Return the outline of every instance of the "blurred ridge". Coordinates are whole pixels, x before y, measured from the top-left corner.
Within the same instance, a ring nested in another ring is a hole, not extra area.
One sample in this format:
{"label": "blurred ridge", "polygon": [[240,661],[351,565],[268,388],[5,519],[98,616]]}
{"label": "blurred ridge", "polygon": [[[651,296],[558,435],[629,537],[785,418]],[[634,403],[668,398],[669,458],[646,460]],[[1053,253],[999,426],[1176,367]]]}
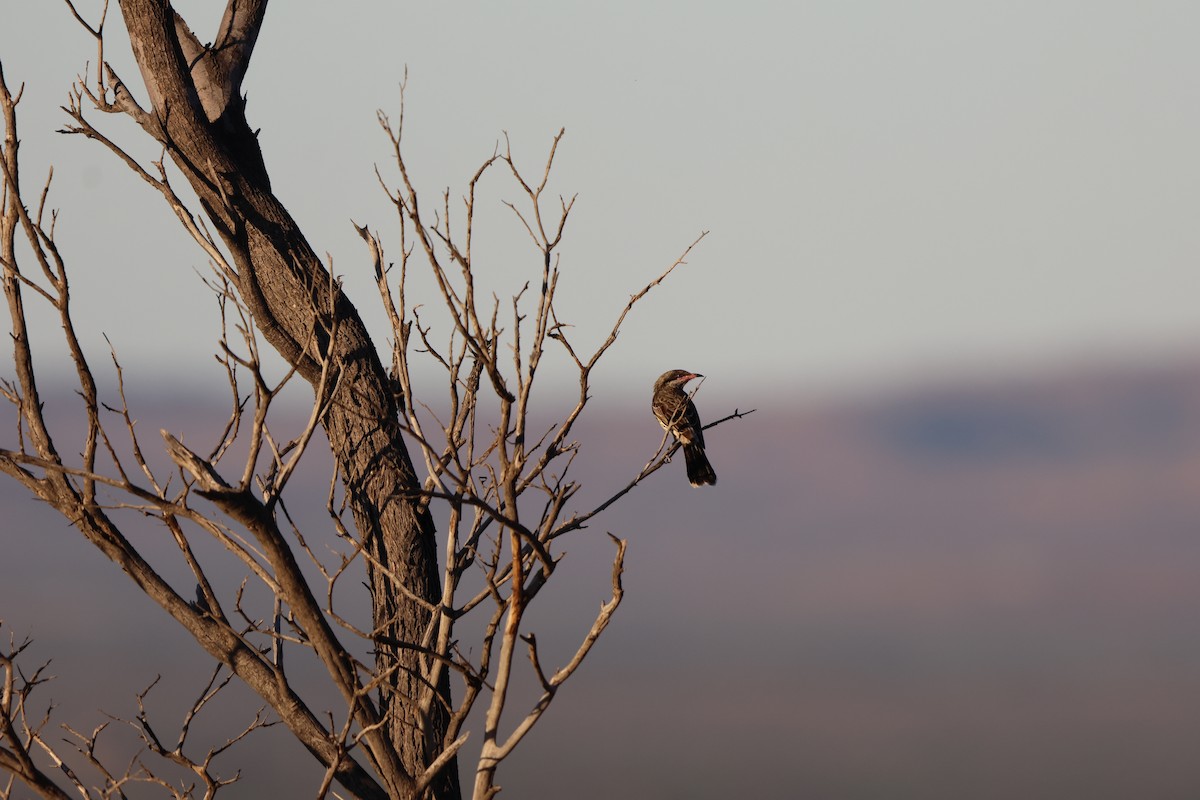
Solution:
{"label": "blurred ridge", "polygon": [[[798,407],[791,391],[742,387],[732,403],[758,412],[705,434],[721,484],[701,490],[687,486],[682,463],[670,463],[567,548],[554,603],[537,609],[530,621],[551,660],[572,652],[604,594],[611,551],[604,530],[629,539],[625,606],[582,670],[501,775],[512,796],[703,798],[730,796],[872,798],[1190,798],[1200,791],[1191,743],[1200,711],[1200,639],[1194,631],[1200,587],[1200,362],[1168,366],[1081,371],[1055,376],[953,383]],[[162,671],[184,697],[196,690],[195,645],[179,635],[60,521],[5,480],[0,615],[17,633],[33,632],[39,655],[55,658],[60,716],[128,713],[135,693]],[[626,484],[662,437],[646,400],[634,407],[596,405],[576,431],[584,450],[576,465],[585,504]],[[229,796],[310,792],[313,775],[295,769],[296,748],[274,732],[250,740],[237,764],[245,773]],[[179,424],[180,407],[148,397],[130,400],[146,431]],[[705,420],[734,410],[715,378],[696,399]],[[189,431],[222,412],[187,406]],[[323,496],[329,476],[320,470],[305,478],[317,498]],[[299,522],[319,535],[324,521],[315,513]],[[94,685],[113,686],[111,696],[91,697]],[[64,399],[61,427],[73,425]]]}

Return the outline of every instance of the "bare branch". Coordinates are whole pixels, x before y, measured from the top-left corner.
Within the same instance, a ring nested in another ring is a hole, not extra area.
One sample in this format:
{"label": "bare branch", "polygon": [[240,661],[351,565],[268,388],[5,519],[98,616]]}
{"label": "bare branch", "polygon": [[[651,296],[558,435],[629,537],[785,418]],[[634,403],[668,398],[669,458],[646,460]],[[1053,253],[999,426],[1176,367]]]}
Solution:
{"label": "bare branch", "polygon": [[[11,642],[6,652],[0,652],[0,764],[0,768],[14,775],[40,797],[56,800],[64,800],[70,796],[55,784],[52,779],[35,764],[29,751],[29,744],[34,743],[41,745],[40,732],[47,720],[43,718],[37,722],[32,722],[27,711],[30,694],[47,679],[41,676],[45,666],[38,668],[29,679],[21,674],[16,661],[31,642],[27,639],[18,645]],[[59,767],[62,763],[51,750],[47,751]]]}
{"label": "bare branch", "polygon": [[[390,359],[382,359],[327,256],[320,258],[273,191],[256,137],[246,120],[241,87],[265,16],[266,0],[229,0],[212,44],[204,44],[178,12],[161,0],[119,0],[148,101],[143,109],[104,58],[106,10],[94,26],[67,0],[72,14],[98,43],[95,79],[80,75],[67,99],[68,131],[99,143],[157,193],[211,264],[221,329],[215,357],[228,383],[228,413],[200,448],[162,430],[168,473],[156,472],[157,455],[144,451],[125,392],[125,368],[111,351],[117,397],[103,402],[73,324],[66,260],[57,243],[47,178],[32,213],[21,198],[14,97],[0,79],[6,136],[1,156],[0,265],[12,326],[14,378],[0,389],[17,414],[17,444],[0,449],[0,469],[51,505],[198,642],[214,663],[210,680],[172,728],[156,728],[142,691],[133,722],[147,753],[192,776],[184,786],[135,758],[123,770],[104,765],[97,742],[106,726],[73,735],[78,752],[114,797],[132,782],[148,782],[171,796],[212,795],[238,778],[217,774],[213,762],[267,722],[267,707],[324,766],[318,798],[343,790],[359,797],[459,797],[458,763],[471,720],[482,720],[475,797],[494,796],[496,769],[539,721],[558,691],[586,659],[622,600],[625,542],[615,538],[611,593],[567,662],[554,670],[526,617],[564,559],[560,537],[583,528],[669,460],[679,446],[667,436],[633,480],[597,505],[578,507],[580,485],[572,472],[585,450],[572,434],[592,395],[592,374],[634,307],[679,267],[708,232],[701,233],[668,268],[630,297],[596,350],[581,350],[555,304],[571,266],[560,252],[576,197],[550,191],[565,130],[554,135],[539,170],[523,173],[507,136],[473,172],[461,196],[442,188],[425,207],[401,147],[405,115],[403,84],[398,125],[379,113],[399,175],[393,189],[375,172],[397,216],[399,269],[387,261],[381,235],[356,223],[391,330]],[[45,299],[58,318],[75,372],[86,429],[81,442],[58,447],[43,414],[22,294]],[[8,691],[0,767],[48,797],[62,791],[28,759],[31,744],[63,769],[63,785],[89,796],[90,789],[52,751]],[[483,286],[474,236],[483,214],[493,209],[530,238],[513,291]],[[234,679],[254,690],[265,704],[248,724],[208,748],[196,746],[192,725]],[[312,710],[283,668],[286,648],[312,648],[335,708]],[[325,519],[315,525],[301,512],[301,464],[321,455],[326,441],[333,456]],[[168,569],[158,572],[116,524],[131,511],[169,531]],[[158,161],[145,162],[92,123],[94,112],[128,114],[162,150]],[[565,361],[578,379],[578,397],[560,405],[539,389],[544,372]],[[312,402],[300,421],[280,415],[285,388],[298,376],[312,387]],[[344,578],[369,586],[371,618],[346,608]],[[514,686],[532,674],[542,692],[532,707],[513,710]],[[409,295],[411,258],[432,279],[433,300]],[[445,394],[430,396],[417,358],[441,372]],[[259,338],[283,358],[282,378],[274,375]],[[478,639],[460,642],[467,614],[478,618]],[[195,544],[196,536],[222,543],[215,556]],[[233,564],[236,590],[221,592]],[[431,508],[446,525],[438,540]],[[737,410],[706,428],[750,413]],[[178,590],[162,576],[185,576]]]}

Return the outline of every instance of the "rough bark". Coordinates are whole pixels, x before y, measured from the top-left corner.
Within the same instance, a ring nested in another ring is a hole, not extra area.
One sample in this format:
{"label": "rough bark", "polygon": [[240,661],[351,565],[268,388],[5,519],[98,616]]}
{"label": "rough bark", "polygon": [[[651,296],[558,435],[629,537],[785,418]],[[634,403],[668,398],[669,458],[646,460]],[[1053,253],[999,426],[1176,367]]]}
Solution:
{"label": "rough bark", "polygon": [[[120,5],[151,106],[144,111],[125,101],[136,120],[160,142],[191,185],[233,259],[239,291],[266,340],[312,384],[321,381],[322,360],[330,359],[338,373],[337,391],[322,422],[342,476],[353,519],[373,565],[369,568],[376,632],[384,642],[421,643],[441,594],[433,523],[423,504],[414,501],[419,484],[404,442],[387,374],[355,308],[333,280],[290,214],[273,192],[255,135],[246,122],[240,88],[266,2],[230,2],[217,42],[205,49],[165,0],[121,0]],[[419,651],[380,644],[376,649],[379,673],[389,675],[380,709],[407,776],[418,777],[442,748],[446,717],[436,700],[427,720],[416,711],[430,689],[422,683]],[[435,797],[458,797],[457,767],[452,761],[434,785]],[[437,691],[448,701],[448,674],[443,670]]]}

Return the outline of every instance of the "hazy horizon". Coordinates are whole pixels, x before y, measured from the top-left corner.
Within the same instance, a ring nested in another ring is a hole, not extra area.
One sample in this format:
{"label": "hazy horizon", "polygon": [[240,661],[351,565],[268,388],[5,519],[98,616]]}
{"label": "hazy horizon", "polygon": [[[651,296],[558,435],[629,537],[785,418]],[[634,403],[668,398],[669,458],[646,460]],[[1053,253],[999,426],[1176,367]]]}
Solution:
{"label": "hazy horizon", "polygon": [[[551,596],[528,620],[553,664],[575,646],[605,594],[612,549],[605,530],[629,539],[625,603],[593,654],[500,775],[506,794],[713,798],[750,790],[763,796],[879,797],[991,798],[1059,796],[1185,798],[1197,788],[1189,739],[1200,707],[1200,646],[1192,622],[1200,596],[1200,498],[1193,485],[1200,468],[1200,361],[1172,368],[1100,371],[1074,377],[936,387],[866,401],[791,409],[758,397],[759,412],[709,431],[709,450],[721,482],[705,491],[686,486],[680,463],[670,465],[570,542]],[[147,708],[168,732],[210,669],[197,646],[59,518],[9,480],[0,484],[9,557],[0,560],[0,615],[9,634],[34,636],[30,662],[52,659],[57,679],[39,694],[62,703],[55,719],[81,726],[133,713],[134,694],[164,675]],[[660,434],[644,403],[594,408],[579,425],[581,504],[623,484],[655,448]],[[243,766],[245,779],[227,791],[231,798],[310,790],[320,772],[282,730],[255,735],[218,765],[223,774]],[[219,423],[221,407],[157,405],[141,397],[133,409],[144,437],[161,424],[203,442],[206,416]],[[319,505],[329,478],[317,466],[290,507],[311,540],[325,527]],[[200,740],[236,729],[259,703],[239,690],[220,714],[196,726]],[[152,561],[186,584],[169,540],[151,530],[134,534]],[[226,593],[237,587],[239,571],[222,571],[220,547],[196,542]],[[702,392],[697,401],[707,417],[731,411]],[[294,670],[304,681],[320,678],[293,655]],[[110,753],[129,737],[113,730]]]}

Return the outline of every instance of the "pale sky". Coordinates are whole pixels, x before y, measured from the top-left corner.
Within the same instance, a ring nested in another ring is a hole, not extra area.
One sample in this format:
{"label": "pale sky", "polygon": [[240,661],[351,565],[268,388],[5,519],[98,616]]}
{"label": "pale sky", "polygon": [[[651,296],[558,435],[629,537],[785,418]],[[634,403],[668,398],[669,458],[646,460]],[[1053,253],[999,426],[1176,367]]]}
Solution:
{"label": "pale sky", "polygon": [[[681,269],[633,313],[600,378],[640,389],[666,368],[683,367],[710,375],[706,389],[734,393],[748,382],[822,392],[962,369],[1017,368],[1200,352],[1200,157],[1199,4],[1179,2],[749,2],[686,2],[434,2],[276,3],[271,6],[245,89],[276,190],[341,276],[381,342],[386,334],[364,251],[350,220],[371,225],[398,256],[393,213],[374,180],[374,164],[395,179],[375,109],[395,114],[403,70],[408,69],[406,153],[430,209],[448,186],[454,198],[507,130],[518,158],[537,177],[554,132],[566,127],[552,188],[578,198],[562,252],[561,316],[574,321],[579,345],[600,342],[628,296],[668,266],[702,230],[712,231]],[[0,55],[9,84],[27,83],[21,118],[26,188],[30,193],[53,161],[61,242],[74,270],[78,318],[95,362],[107,358],[103,328],[130,370],[214,370],[215,306],[196,277],[206,263],[157,198],[97,144],[55,134],[69,82],[96,53],[65,7],[48,0],[1,0]],[[502,199],[518,199],[512,185],[496,178],[480,209],[477,257],[483,277],[505,297],[539,269]],[[176,2],[202,40],[211,40],[222,2]],[[130,84],[138,83],[114,3],[107,55]],[[157,156],[128,124],[94,114],[94,121],[147,160]],[[133,293],[116,304],[107,292],[114,282]]]}

